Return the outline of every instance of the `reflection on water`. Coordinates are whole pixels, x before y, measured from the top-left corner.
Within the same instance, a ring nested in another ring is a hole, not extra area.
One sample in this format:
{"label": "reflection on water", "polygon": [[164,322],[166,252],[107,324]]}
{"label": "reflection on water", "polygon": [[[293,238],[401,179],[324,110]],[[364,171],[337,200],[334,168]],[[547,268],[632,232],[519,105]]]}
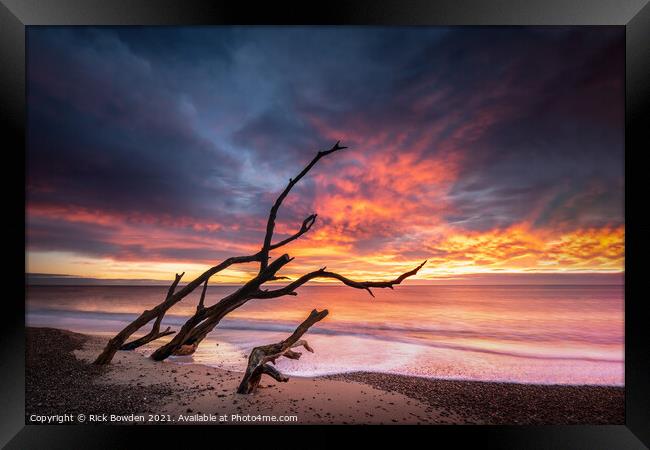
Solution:
{"label": "reflection on water", "polygon": [[[364,292],[340,286],[308,286],[301,289],[298,296],[269,300],[254,300],[234,312],[218,326],[193,356],[177,360],[200,362],[235,370],[243,370],[247,353],[254,346],[282,340],[313,308],[330,310],[330,315],[311,329],[306,337],[316,350],[315,354],[306,353],[299,361],[280,360],[277,367],[290,374],[304,376],[359,370],[365,370],[457,379],[498,380],[519,382],[623,385],[624,375],[623,353],[624,327],[623,286],[399,286],[394,290],[375,290],[376,299]],[[50,287],[30,286],[27,291],[28,325],[60,327],[87,333],[114,333],[144,309],[156,304],[164,297],[167,287],[119,286]],[[169,312],[163,324],[178,327],[195,309],[199,294],[198,290]],[[206,306],[232,291],[232,287],[214,286],[209,288]]]}

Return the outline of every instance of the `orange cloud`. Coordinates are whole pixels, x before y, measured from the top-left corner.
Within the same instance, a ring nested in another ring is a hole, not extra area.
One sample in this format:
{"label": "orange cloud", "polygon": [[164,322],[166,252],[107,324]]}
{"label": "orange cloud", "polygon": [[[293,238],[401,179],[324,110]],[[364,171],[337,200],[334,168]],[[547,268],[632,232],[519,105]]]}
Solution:
{"label": "orange cloud", "polygon": [[338,236],[333,236],[330,244],[327,231],[321,230],[302,242],[298,241],[285,249],[297,259],[284,269],[285,275],[293,278],[324,265],[331,269],[359,279],[388,279],[417,265],[425,258],[430,261],[411,282],[431,280],[462,274],[497,273],[600,272],[622,272],[624,268],[624,227],[593,228],[563,232],[549,229],[533,229],[526,222],[503,229],[470,232],[456,229],[444,225],[421,232],[419,239],[402,239],[398,236],[371,252],[362,253],[354,251],[355,240],[347,239],[347,244],[337,242]]}
{"label": "orange cloud", "polygon": [[426,247],[432,254],[432,265],[442,269],[448,268],[465,271],[474,270],[547,271],[551,270],[560,271],[622,271],[624,267],[624,230],[622,226],[613,228],[609,227],[587,229],[563,232],[546,229],[533,229],[526,223],[512,226],[505,229],[482,232],[460,232],[448,231],[449,234],[430,244]]}

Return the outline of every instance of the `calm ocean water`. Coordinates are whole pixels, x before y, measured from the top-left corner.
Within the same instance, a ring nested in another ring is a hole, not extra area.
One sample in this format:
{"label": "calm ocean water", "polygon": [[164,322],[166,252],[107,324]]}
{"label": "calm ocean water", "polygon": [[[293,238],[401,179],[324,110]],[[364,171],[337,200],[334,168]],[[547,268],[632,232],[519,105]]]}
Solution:
{"label": "calm ocean water", "polygon": [[[244,370],[248,353],[253,346],[276,342],[286,337],[313,309],[329,308],[330,315],[311,329],[306,336],[315,351],[314,355],[306,352],[300,360],[278,360],[278,367],[287,374],[307,376],[362,370],[451,379],[540,383],[624,385],[624,317],[623,286],[512,286],[398,286],[394,291],[376,289],[374,299],[364,292],[341,286],[309,286],[301,288],[298,296],[269,300],[253,300],[227,317],[202,344],[194,356],[176,358],[176,362],[198,362],[233,370]],[[33,326],[52,326],[79,332],[107,335],[118,331],[144,309],[155,306],[165,294],[167,286],[29,286],[27,297],[27,324]],[[195,309],[200,288],[172,309],[163,323],[177,329]],[[209,287],[206,304],[211,304],[236,288],[221,286]],[[139,349],[146,354],[154,347]]]}

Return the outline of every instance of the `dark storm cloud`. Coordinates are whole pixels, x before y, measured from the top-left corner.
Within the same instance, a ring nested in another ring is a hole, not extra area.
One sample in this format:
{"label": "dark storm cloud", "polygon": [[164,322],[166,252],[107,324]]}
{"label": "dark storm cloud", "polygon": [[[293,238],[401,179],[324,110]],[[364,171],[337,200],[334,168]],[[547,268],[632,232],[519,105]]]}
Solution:
{"label": "dark storm cloud", "polygon": [[[410,222],[427,223],[427,214],[467,230],[483,230],[528,221],[534,226],[576,227],[622,224],[623,156],[623,30],[615,28],[376,28],[372,27],[286,28],[207,27],[203,28],[81,28],[30,28],[28,34],[28,197],[30,209],[59,212],[41,214],[28,230],[31,248],[161,258],[213,258],[193,246],[159,246],[155,248],[118,241],[131,235],[123,229],[98,234],[91,223],[63,227],[75,208],[90,214],[104,213],[123,224],[145,223],[152,227],[183,229],[188,237],[255,242],[260,239],[265,216],[278,191],[315,153],[340,139],[352,148],[336,160],[326,161],[292,193],[280,215],[287,228],[323,206],[324,199],[337,195],[341,198],[326,208],[318,223],[357,238],[353,248],[361,252],[391,245],[390,236]],[[369,209],[388,205],[408,211],[400,221],[382,216],[349,222],[351,213],[335,219],[336,210],[360,205],[344,203],[353,194],[371,201]],[[377,177],[394,167],[400,177],[418,179],[413,186],[379,182]],[[432,171],[431,160],[441,161],[440,173],[428,179],[419,173]],[[451,185],[447,193],[428,181],[437,180]]]}
{"label": "dark storm cloud", "polygon": [[451,196],[457,212],[467,228],[486,229],[528,219],[533,208],[543,210],[532,220],[537,227],[556,221],[572,222],[572,226],[598,226],[622,223],[623,94],[624,43],[621,30],[612,28],[607,30],[590,28],[549,30],[509,28],[499,31],[471,30],[438,43],[432,53],[448,63],[438,70],[426,66],[420,76],[426,78],[433,72],[450,81],[450,103],[448,112],[473,105],[479,113],[498,116],[477,139],[464,144],[465,158]]}
{"label": "dark storm cloud", "polygon": [[184,111],[182,99],[176,92],[168,90],[156,74],[153,64],[130,53],[123,43],[109,33],[80,33],[45,30],[30,37],[30,58],[28,182],[30,186],[30,200],[35,203],[62,203],[102,209],[141,213],[207,216],[212,205],[225,209],[230,188],[242,183],[234,177],[239,167],[236,160],[197,132],[191,122],[191,111]]}
{"label": "dark storm cloud", "polygon": [[121,246],[114,243],[110,239],[114,231],[113,227],[94,224],[90,226],[86,223],[77,223],[60,220],[54,220],[38,218],[30,218],[28,241],[30,247],[48,251],[57,251],[64,250],[84,254],[103,257],[118,254],[121,250]]}

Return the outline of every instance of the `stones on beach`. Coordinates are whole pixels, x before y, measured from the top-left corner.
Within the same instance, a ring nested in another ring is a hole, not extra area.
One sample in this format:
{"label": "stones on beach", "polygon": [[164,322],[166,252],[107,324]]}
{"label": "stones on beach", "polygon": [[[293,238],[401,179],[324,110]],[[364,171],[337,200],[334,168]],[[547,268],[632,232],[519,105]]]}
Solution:
{"label": "stones on beach", "polygon": [[76,358],[72,352],[82,349],[90,337],[62,330],[46,328],[26,328],[25,399],[25,414],[40,414],[55,415],[63,412],[86,412],[95,413],[99,411],[108,414],[129,414],[135,412],[153,412],[172,392],[171,388],[161,384],[139,387],[103,383],[103,376],[110,370],[117,369],[90,365]]}
{"label": "stones on beach", "polygon": [[601,386],[541,385],[532,385],[509,383],[436,380],[417,377],[365,372],[357,372],[323,377],[329,379],[352,382],[361,382],[388,392],[397,392],[430,405],[428,413],[432,415],[439,414],[441,423],[495,424],[624,424],[624,388]]}

